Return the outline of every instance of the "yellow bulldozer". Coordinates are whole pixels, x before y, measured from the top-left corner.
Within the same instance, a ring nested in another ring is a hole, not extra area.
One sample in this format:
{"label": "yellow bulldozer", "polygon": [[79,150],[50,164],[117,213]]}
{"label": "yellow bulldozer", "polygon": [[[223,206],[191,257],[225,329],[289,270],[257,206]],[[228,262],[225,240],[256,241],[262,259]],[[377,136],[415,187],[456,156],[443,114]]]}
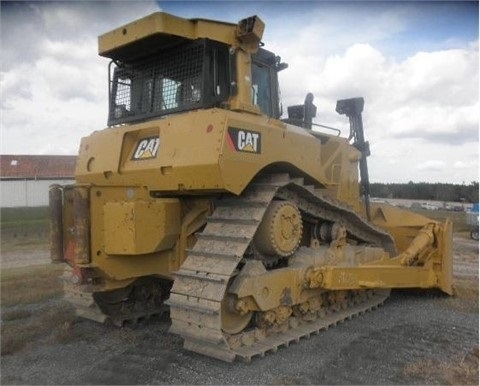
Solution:
{"label": "yellow bulldozer", "polygon": [[309,93],[302,104],[288,107],[288,118],[282,118],[277,74],[288,66],[278,56],[262,47],[264,24],[258,16],[245,18],[236,24],[202,19],[186,19],[158,12],[99,36],[99,55],[110,58],[108,127],[81,139],[73,186],[50,186],[52,262],[67,262],[68,273],[65,277],[65,295],[80,316],[121,326],[170,311],[171,332],[183,336],[185,349],[223,360],[249,360],[379,306],[394,288],[438,288],[452,294],[452,222],[441,223],[389,205],[370,202],[367,158],[369,151],[362,124],[363,98],[337,100],[336,111],[350,120],[349,137],[327,127],[316,129],[313,119],[317,110]]}

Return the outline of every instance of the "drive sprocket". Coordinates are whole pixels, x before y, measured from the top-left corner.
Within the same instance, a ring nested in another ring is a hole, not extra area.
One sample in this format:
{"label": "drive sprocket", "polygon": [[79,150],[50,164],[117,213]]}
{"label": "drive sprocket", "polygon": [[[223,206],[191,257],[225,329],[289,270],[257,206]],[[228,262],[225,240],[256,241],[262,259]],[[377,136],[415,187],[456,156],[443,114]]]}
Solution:
{"label": "drive sprocket", "polygon": [[298,247],[302,238],[302,230],[303,230],[301,213],[294,203],[289,201],[277,200],[270,204],[258,228],[253,241],[256,249],[261,253],[268,256],[274,256],[287,257],[292,255]]}

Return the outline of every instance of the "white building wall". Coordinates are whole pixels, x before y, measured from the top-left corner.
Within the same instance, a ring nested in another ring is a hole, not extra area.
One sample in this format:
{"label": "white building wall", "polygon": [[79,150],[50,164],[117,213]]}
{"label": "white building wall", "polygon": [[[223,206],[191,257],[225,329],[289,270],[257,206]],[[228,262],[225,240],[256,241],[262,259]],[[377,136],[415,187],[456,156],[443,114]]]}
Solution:
{"label": "white building wall", "polygon": [[0,207],[25,207],[48,206],[49,200],[49,186],[53,184],[58,184],[62,185],[71,184],[75,181],[73,180],[4,180],[0,181]]}

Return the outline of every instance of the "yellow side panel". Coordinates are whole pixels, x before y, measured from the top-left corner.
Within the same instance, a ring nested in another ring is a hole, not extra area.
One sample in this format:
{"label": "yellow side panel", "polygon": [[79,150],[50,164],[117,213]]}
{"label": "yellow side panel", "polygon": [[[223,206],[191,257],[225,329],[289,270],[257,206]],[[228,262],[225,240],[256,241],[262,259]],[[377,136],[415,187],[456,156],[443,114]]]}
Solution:
{"label": "yellow side panel", "polygon": [[189,191],[220,192],[227,191],[239,195],[256,175],[268,168],[268,173],[277,172],[308,176],[308,184],[334,189],[335,198],[358,208],[358,166],[359,152],[343,138],[325,136],[321,141],[304,129],[262,116],[217,109],[206,110],[199,110],[132,125],[125,125],[96,132],[82,139],[75,175],[77,182],[101,186],[121,186],[144,187],[149,191],[185,193]]}
{"label": "yellow side panel", "polygon": [[177,199],[162,199],[164,200],[149,201],[107,202],[104,207],[105,250],[108,255],[134,255],[150,253],[169,249],[173,247],[180,233],[181,210],[180,203]]}

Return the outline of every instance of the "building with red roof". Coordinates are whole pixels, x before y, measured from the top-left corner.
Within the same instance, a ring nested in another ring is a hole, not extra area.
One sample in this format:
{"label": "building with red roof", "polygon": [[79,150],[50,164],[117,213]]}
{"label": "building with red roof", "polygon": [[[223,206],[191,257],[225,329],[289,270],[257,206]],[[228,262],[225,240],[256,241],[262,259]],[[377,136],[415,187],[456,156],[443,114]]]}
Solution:
{"label": "building with red roof", "polygon": [[0,207],[48,206],[48,190],[50,185],[55,183],[62,184],[71,184],[74,180],[74,174],[77,156],[59,155],[0,155]]}

